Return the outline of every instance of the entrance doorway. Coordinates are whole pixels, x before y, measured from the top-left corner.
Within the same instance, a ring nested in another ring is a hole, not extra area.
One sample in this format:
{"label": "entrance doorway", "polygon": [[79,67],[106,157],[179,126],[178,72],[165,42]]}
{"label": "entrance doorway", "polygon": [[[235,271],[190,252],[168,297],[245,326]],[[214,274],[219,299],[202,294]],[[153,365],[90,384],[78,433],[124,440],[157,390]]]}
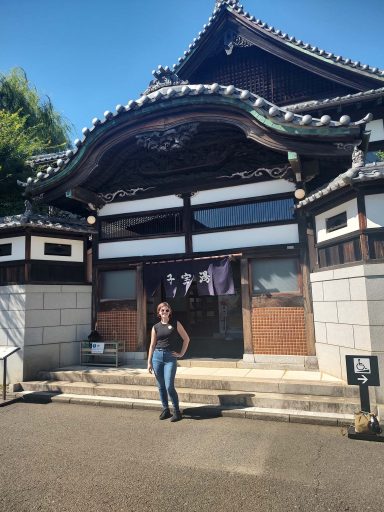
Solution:
{"label": "entrance doorway", "polygon": [[231,262],[235,288],[234,295],[212,296],[199,296],[197,290],[197,283],[193,282],[186,296],[169,299],[165,298],[164,290],[159,290],[156,297],[151,298],[151,304],[148,302],[148,311],[153,312],[153,321],[148,317],[150,327],[156,322],[155,313],[157,304],[163,301],[168,301],[172,308],[174,317],[183,324],[191,339],[190,345],[185,358],[231,358],[242,359],[244,350],[243,339],[241,294],[240,281],[240,265],[238,261]]}

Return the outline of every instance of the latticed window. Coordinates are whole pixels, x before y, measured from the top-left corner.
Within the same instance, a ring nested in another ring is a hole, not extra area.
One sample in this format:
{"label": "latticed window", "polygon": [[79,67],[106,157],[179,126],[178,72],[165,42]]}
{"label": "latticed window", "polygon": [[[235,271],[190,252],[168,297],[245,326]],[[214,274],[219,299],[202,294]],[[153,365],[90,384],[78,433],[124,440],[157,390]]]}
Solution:
{"label": "latticed window", "polygon": [[290,221],[294,219],[294,200],[290,198],[275,200],[257,202],[210,208],[201,208],[193,210],[193,231],[199,231],[226,228],[245,225],[260,224],[265,224],[284,221]]}
{"label": "latticed window", "polygon": [[182,232],[182,212],[178,211],[176,212],[156,213],[152,214],[135,216],[126,216],[111,220],[103,220],[101,223],[101,240],[109,239],[134,238],[154,235],[171,234],[176,234]]}

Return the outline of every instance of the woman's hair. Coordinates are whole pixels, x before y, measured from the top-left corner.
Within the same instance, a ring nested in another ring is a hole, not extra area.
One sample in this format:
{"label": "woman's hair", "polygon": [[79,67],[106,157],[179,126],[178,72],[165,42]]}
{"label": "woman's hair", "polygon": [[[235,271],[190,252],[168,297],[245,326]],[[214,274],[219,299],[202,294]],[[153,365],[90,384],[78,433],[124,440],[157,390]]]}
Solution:
{"label": "woman's hair", "polygon": [[161,302],[157,307],[157,315],[160,319],[161,318],[160,311],[161,308],[165,307],[169,309],[169,317],[171,317],[172,313],[172,309],[168,302]]}

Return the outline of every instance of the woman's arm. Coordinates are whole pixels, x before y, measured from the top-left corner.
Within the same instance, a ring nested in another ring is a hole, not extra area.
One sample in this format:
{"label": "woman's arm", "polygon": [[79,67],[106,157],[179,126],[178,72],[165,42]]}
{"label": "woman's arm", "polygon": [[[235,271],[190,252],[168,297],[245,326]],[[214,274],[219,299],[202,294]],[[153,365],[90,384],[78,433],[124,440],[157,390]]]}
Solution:
{"label": "woman's arm", "polygon": [[180,352],[173,352],[172,354],[176,357],[183,357],[187,350],[189,343],[190,339],[187,333],[182,325],[178,320],[177,322],[177,330],[183,341],[183,343],[182,348]]}
{"label": "woman's arm", "polygon": [[151,341],[149,349],[148,356],[147,368],[150,374],[153,370],[152,361],[153,352],[154,352],[157,340],[156,333],[154,327],[152,327],[151,334]]}

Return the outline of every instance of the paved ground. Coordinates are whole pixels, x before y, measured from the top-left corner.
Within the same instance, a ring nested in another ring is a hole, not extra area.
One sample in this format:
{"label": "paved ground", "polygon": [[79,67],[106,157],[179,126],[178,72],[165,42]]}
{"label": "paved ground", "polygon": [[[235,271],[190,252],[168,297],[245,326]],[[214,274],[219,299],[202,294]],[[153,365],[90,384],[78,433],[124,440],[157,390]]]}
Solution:
{"label": "paved ground", "polygon": [[157,412],[59,404],[38,405],[16,403],[0,409],[1,442],[0,447],[0,512],[57,511],[61,512],[148,511],[248,511],[359,512],[384,510],[384,444],[349,440],[339,428],[224,418],[206,419],[187,419],[175,424],[157,419]]}

